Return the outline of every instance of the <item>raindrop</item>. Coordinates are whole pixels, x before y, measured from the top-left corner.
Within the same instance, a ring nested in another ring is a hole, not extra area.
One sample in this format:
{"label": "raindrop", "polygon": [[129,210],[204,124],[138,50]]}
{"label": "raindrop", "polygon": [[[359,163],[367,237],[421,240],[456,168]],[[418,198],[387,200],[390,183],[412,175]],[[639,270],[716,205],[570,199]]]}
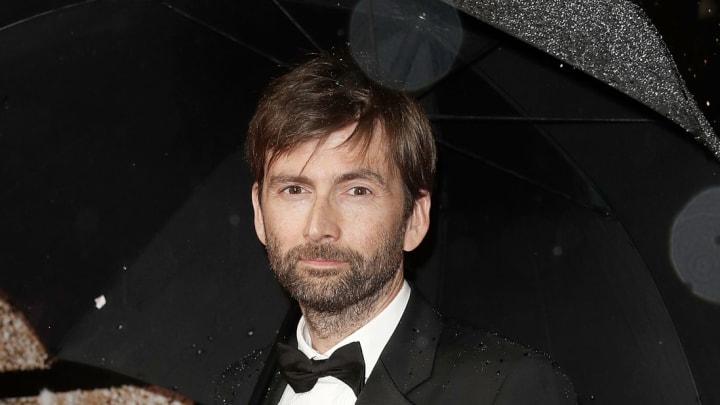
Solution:
{"label": "raindrop", "polygon": [[552,250],[552,254],[557,257],[561,256],[563,253],[562,247],[558,245],[555,245]]}
{"label": "raindrop", "polygon": [[117,325],[117,330],[119,330],[119,331],[124,329],[124,325],[121,323]]}
{"label": "raindrop", "polygon": [[708,106],[710,106],[710,102],[708,99],[706,102],[706,106],[710,107]]}
{"label": "raindrop", "polygon": [[205,353],[205,350],[201,349],[199,349],[196,351],[196,355],[199,356]]}
{"label": "raindrop", "polygon": [[496,375],[500,376],[501,374],[502,373],[498,370],[497,372],[496,370]]}
{"label": "raindrop", "polygon": [[127,270],[128,269],[126,265],[123,265],[122,268],[123,270]]}
{"label": "raindrop", "polygon": [[214,338],[212,337],[214,336],[209,336],[207,337],[208,341],[211,341],[212,342]]}
{"label": "raindrop", "polygon": [[249,330],[247,333],[248,336],[253,336],[254,334],[254,330]]}

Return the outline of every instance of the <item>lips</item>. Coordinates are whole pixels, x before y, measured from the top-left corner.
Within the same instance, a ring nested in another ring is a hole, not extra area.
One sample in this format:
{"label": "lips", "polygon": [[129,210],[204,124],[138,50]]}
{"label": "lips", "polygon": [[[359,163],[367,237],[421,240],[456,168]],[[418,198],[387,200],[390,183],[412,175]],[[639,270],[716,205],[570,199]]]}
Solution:
{"label": "lips", "polygon": [[329,266],[335,267],[339,265],[345,264],[347,262],[340,260],[329,259],[323,258],[302,258],[298,261],[308,265],[323,267],[331,267]]}

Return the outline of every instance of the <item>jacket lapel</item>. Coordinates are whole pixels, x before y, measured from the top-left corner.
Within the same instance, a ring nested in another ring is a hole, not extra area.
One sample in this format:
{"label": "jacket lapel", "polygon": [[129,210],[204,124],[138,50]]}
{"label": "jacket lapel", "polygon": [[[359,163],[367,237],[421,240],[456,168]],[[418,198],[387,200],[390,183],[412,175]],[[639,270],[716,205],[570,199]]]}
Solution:
{"label": "jacket lapel", "polygon": [[442,329],[442,323],[440,317],[418,292],[414,290],[411,296],[405,311],[396,329],[382,353],[366,384],[357,401],[358,405],[375,403],[392,404],[407,404],[411,403],[405,398],[406,394],[431,377],[437,347]]}
{"label": "jacket lapel", "polygon": [[385,367],[380,360],[376,365],[365,386],[358,397],[355,405],[374,405],[378,404],[389,405],[409,405],[411,404],[397,388],[394,383],[392,378]]}
{"label": "jacket lapel", "polygon": [[263,405],[274,405],[279,403],[287,385],[287,384],[278,371],[277,371],[270,385],[267,389],[267,393],[266,394],[260,403]]}
{"label": "jacket lapel", "polygon": [[280,373],[278,366],[276,342],[282,342],[297,346],[297,342],[295,332],[298,321],[300,317],[300,310],[296,303],[292,302],[277,334],[276,339],[268,356],[268,359],[259,377],[258,382],[252,394],[249,405],[273,405],[278,404],[287,385],[287,383]]}

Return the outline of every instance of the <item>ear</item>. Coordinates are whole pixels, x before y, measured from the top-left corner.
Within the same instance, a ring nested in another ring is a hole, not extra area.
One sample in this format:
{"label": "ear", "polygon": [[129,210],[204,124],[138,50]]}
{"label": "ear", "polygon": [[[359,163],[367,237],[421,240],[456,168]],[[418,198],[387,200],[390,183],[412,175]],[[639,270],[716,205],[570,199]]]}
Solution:
{"label": "ear", "polygon": [[260,203],[260,197],[259,195],[260,191],[258,182],[254,182],[252,189],[252,202],[254,213],[254,223],[256,234],[261,243],[264,245],[266,244],[266,236],[265,231],[264,220],[262,210]]}
{"label": "ear", "polygon": [[431,200],[430,192],[426,190],[422,190],[422,196],[414,201],[413,210],[408,219],[406,227],[403,247],[405,251],[412,251],[420,244],[428,232],[430,221],[429,212],[430,214]]}

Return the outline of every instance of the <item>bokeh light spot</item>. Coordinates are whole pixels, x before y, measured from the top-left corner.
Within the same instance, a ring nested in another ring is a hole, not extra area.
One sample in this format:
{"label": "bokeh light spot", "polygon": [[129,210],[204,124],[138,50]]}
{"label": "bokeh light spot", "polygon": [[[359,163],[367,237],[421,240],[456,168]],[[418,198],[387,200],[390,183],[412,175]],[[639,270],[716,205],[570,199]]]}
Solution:
{"label": "bokeh light spot", "polygon": [[354,7],[350,22],[349,39],[353,56],[359,64],[370,77],[385,86],[408,91],[415,91],[428,87],[447,74],[454,63],[462,43],[463,33],[458,11],[449,5],[433,0],[390,0],[380,1],[362,0]]}
{"label": "bokeh light spot", "polygon": [[671,235],[671,256],[674,268],[678,276],[687,287],[697,296],[716,303],[720,303],[720,238],[720,187],[715,187],[704,191],[691,199],[677,216],[673,225]]}

